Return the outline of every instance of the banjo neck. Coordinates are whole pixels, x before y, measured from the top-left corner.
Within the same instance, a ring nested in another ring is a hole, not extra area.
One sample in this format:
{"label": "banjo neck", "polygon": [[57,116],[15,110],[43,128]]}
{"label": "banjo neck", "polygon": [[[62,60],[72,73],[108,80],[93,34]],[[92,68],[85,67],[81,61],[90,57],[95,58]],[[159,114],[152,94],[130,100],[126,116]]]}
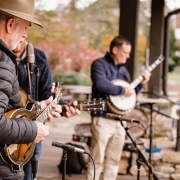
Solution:
{"label": "banjo neck", "polygon": [[143,73],[130,84],[131,87],[134,88],[143,80],[143,74],[149,72],[150,72],[155,69],[155,67],[161,63],[164,59],[165,58],[161,55],[156,59],[158,60],[154,60],[156,61],[148,67]]}

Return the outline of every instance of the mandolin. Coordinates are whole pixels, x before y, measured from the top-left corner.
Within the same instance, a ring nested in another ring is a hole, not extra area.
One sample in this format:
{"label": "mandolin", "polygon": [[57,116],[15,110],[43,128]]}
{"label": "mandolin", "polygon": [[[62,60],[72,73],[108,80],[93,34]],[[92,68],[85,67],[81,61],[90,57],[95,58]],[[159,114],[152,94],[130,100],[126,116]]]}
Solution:
{"label": "mandolin", "polygon": [[[34,152],[36,144],[37,143],[31,142],[33,143],[23,144],[7,144],[4,146],[4,150],[0,155],[4,161],[12,166],[12,170],[17,171],[21,170],[24,164],[28,162],[32,156]],[[6,113],[6,116],[10,118],[22,118],[26,120],[38,121],[43,123],[47,118],[49,113],[51,112],[54,105],[58,104],[60,99],[62,96],[61,90],[61,86],[57,85],[58,86],[52,88],[53,90],[54,98],[52,102],[47,106],[45,110],[41,111],[37,104],[35,103],[33,104],[31,108],[22,108],[10,111]],[[98,101],[93,101],[83,102],[76,106],[79,110],[84,111],[102,111],[106,110],[106,105],[104,101],[100,100]],[[63,105],[62,108],[63,110]]]}

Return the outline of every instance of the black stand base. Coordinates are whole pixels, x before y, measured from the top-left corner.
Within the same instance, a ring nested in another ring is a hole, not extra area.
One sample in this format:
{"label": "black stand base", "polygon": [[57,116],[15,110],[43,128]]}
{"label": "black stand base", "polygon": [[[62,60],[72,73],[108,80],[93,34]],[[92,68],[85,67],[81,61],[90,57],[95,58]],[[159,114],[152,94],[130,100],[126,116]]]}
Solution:
{"label": "black stand base", "polygon": [[31,160],[32,168],[32,179],[35,180],[37,179],[38,163],[37,153],[36,155],[35,152]]}
{"label": "black stand base", "polygon": [[137,179],[139,180],[140,178],[140,168],[143,163],[147,164],[146,165],[149,169],[149,174],[151,174],[153,176],[154,180],[158,180],[158,178],[152,168],[148,161],[142,152],[139,148],[139,147],[136,146],[136,143],[129,132],[128,133],[128,128],[126,128],[123,122],[123,120],[122,122],[120,117],[119,120],[120,118],[120,122],[122,126],[125,130],[127,135],[131,140],[133,144],[137,150],[138,156],[139,156],[136,162],[137,162],[138,171],[137,175]]}
{"label": "black stand base", "polygon": [[63,150],[63,155],[62,159],[64,162],[64,166],[62,176],[62,180],[65,180],[66,178],[66,171],[67,157],[67,150]]}

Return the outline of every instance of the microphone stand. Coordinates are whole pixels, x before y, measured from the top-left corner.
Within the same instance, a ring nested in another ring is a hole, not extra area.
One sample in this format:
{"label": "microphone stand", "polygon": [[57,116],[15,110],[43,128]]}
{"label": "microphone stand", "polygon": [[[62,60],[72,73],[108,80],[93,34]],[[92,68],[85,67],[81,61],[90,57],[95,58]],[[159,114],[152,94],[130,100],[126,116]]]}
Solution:
{"label": "microphone stand", "polygon": [[138,159],[136,161],[138,169],[137,178],[137,180],[141,179],[140,178],[140,168],[143,163],[145,163],[149,169],[149,174],[150,172],[152,176],[153,174],[154,180],[158,180],[158,178],[152,168],[148,161],[140,149],[136,144],[136,143],[129,132],[128,133],[128,128],[126,127],[125,126],[123,122],[123,120],[122,122],[120,116],[119,118],[120,122],[122,126],[125,130],[127,135],[131,140],[137,151],[138,155]]}
{"label": "microphone stand", "polygon": [[[36,78],[37,83],[36,81],[36,86],[35,92],[33,92],[33,73],[35,73],[37,78],[38,77],[39,77],[39,73],[36,73],[36,72],[40,72],[36,69],[38,69],[35,65],[35,59],[34,48],[32,44],[30,43],[28,43],[26,49],[25,48],[27,55],[27,71],[29,84],[30,96],[30,97],[33,102],[38,101],[38,86],[39,80],[40,79]],[[31,159],[31,178],[32,180],[36,180],[37,173],[38,169],[38,158],[36,152],[36,145],[35,148],[33,155]],[[35,100],[35,101],[33,100],[34,98]]]}
{"label": "microphone stand", "polygon": [[[150,111],[150,118],[149,133],[149,138],[150,142],[149,147],[149,161],[151,164],[152,154],[152,149],[153,141],[152,143],[153,139],[153,105],[156,104],[152,102],[148,102],[146,103],[142,103],[143,106],[143,104],[149,107]],[[150,171],[149,173],[149,180],[150,180]]]}
{"label": "microphone stand", "polygon": [[[32,176],[33,180],[36,180],[37,178],[38,162],[38,158],[36,153],[34,152],[33,156],[31,160],[32,170]],[[35,148],[35,150],[36,150],[36,149]]]}
{"label": "microphone stand", "polygon": [[38,97],[39,92],[38,94],[39,84],[39,68],[38,67],[34,65],[35,70],[34,68],[36,76],[36,90],[35,99],[37,102],[39,98]]}
{"label": "microphone stand", "polygon": [[[38,168],[38,158],[36,152],[36,146],[34,152],[34,153],[31,160],[32,170],[32,174],[33,180],[36,180],[37,176]],[[39,81],[39,68],[37,68],[37,65],[36,67],[34,63],[34,72],[36,76],[36,84],[35,88],[36,86],[34,97],[36,101],[38,101],[38,97]],[[32,80],[32,73],[31,75],[31,82]]]}
{"label": "microphone stand", "polygon": [[67,157],[67,150],[63,149],[63,157],[62,158],[64,166],[62,176],[62,180],[65,180],[66,178],[65,179],[66,175],[66,171]]}

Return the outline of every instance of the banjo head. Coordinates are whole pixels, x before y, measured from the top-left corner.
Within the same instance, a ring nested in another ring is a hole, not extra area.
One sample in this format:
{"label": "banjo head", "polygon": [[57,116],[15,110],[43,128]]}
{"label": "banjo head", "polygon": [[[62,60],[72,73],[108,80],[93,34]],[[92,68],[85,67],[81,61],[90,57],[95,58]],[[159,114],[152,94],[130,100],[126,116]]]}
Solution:
{"label": "banjo head", "polygon": [[[116,114],[118,109],[119,110],[119,114],[120,114],[131,111],[133,109],[134,109],[136,102],[136,93],[135,93],[133,94],[132,95],[127,97],[122,95],[118,95],[114,96],[115,95],[109,95],[109,100],[112,107],[109,108],[111,109],[116,109]],[[127,82],[122,80],[117,79],[112,81],[112,83],[115,85],[117,85],[125,87],[130,87],[130,84]]]}

